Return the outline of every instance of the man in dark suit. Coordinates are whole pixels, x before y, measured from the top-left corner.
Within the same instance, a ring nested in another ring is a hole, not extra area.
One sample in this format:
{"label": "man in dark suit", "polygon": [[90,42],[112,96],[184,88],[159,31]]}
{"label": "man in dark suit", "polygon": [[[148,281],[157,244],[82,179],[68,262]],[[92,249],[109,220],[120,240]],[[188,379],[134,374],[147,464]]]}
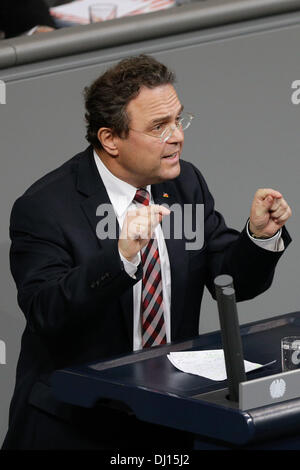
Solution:
{"label": "man in dark suit", "polygon": [[[150,57],[140,56],[125,60],[110,69],[86,90],[87,137],[90,147],[35,183],[15,202],[11,217],[11,268],[18,290],[18,302],[28,322],[23,335],[14,394],[10,410],[10,424],[3,448],[8,449],[108,448],[169,446],[188,445],[189,436],[157,426],[144,424],[122,412],[99,405],[96,409],[88,410],[58,402],[51,392],[48,379],[54,370],[124,354],[148,346],[186,339],[198,334],[199,314],[204,285],[214,296],[213,283],[215,276],[226,273],[233,276],[237,300],[252,298],[267,289],[271,284],[276,264],[291,240],[284,226],[291,213],[290,207],[278,191],[271,189],[260,189],[255,193],[249,220],[241,233],[227,227],[222,216],[214,210],[214,202],[202,175],[192,164],[180,159],[185,131],[193,116],[185,114],[173,85],[175,77],[166,67]],[[192,231],[197,239],[200,230],[204,230],[204,243],[200,246],[193,244],[184,230],[180,238],[173,235],[176,223],[173,204],[182,209],[183,218],[186,208],[192,208]],[[205,207],[201,226],[197,226],[197,206]],[[170,218],[170,236],[162,230],[163,222]],[[118,227],[115,236],[111,227]]]}

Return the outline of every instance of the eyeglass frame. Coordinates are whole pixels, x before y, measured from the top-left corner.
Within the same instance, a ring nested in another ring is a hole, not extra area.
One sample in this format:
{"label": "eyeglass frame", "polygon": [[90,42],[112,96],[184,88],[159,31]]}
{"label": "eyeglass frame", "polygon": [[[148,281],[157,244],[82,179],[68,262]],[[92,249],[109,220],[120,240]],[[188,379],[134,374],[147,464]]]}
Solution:
{"label": "eyeglass frame", "polygon": [[[152,134],[142,131],[134,129],[129,127],[130,130],[155,138],[160,140],[161,144],[167,142],[169,138],[173,135],[176,128],[179,130],[185,131],[191,124],[192,120],[194,119],[195,115],[191,113],[185,112],[183,117],[181,118],[177,124],[168,125],[162,132],[160,136],[155,136]],[[180,129],[181,122],[188,117],[189,119],[187,126],[183,129]],[[164,140],[163,138],[164,134],[168,131],[166,130],[170,130],[166,138]]]}

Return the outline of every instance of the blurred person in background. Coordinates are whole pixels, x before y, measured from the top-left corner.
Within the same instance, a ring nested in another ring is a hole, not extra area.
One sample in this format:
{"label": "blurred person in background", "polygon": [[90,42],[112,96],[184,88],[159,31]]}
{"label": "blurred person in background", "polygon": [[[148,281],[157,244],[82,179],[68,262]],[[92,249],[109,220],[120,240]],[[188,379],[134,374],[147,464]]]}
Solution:
{"label": "blurred person in background", "polygon": [[55,22],[50,13],[47,3],[43,0],[1,0],[0,5],[0,29],[3,33],[5,39],[12,38],[20,35],[47,32],[55,30]]}

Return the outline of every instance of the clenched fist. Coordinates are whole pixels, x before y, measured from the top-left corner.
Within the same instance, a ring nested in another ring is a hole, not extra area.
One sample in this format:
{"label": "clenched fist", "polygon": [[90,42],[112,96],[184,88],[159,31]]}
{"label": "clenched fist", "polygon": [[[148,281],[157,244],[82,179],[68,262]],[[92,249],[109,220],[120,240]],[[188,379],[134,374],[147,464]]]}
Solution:
{"label": "clenched fist", "polygon": [[141,249],[147,245],[156,227],[161,221],[164,216],[170,214],[170,210],[163,206],[157,205],[152,205],[150,206],[145,206],[138,209],[128,211],[126,215],[120,235],[118,245],[119,251],[129,262],[133,259]]}
{"label": "clenched fist", "polygon": [[288,220],[292,213],[291,209],[280,192],[269,188],[264,188],[262,189],[258,189],[254,197],[252,204],[250,216],[250,222],[249,226],[250,230],[256,237],[263,238],[268,238],[273,236]]}

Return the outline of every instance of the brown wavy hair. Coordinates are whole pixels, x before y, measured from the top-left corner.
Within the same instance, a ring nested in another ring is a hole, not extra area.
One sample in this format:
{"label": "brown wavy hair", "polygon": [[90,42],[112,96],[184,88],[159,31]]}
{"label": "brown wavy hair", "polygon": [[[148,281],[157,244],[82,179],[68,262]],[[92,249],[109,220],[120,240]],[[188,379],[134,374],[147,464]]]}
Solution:
{"label": "brown wavy hair", "polygon": [[126,58],[108,70],[95,81],[91,86],[84,89],[85,104],[86,110],[85,117],[87,125],[87,130],[86,139],[94,146],[101,150],[102,146],[98,139],[97,134],[100,127],[107,127],[111,129],[120,137],[127,138],[129,131],[129,117],[126,111],[128,103],[139,94],[141,87],[153,88],[161,85],[172,84],[175,82],[175,74],[164,65],[152,57],[145,55],[138,55],[140,56]]}

